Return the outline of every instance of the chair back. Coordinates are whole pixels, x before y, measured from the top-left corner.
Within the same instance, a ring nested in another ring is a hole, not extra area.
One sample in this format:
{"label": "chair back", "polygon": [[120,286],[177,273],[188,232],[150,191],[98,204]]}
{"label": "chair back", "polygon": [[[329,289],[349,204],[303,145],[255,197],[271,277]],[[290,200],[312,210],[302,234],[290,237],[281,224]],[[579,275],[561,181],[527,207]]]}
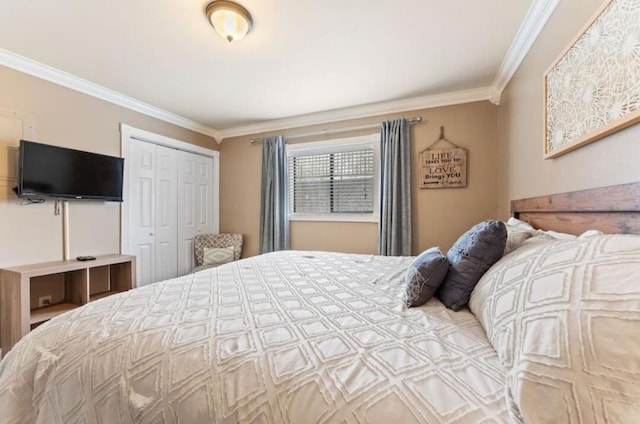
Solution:
{"label": "chair back", "polygon": [[203,264],[204,256],[204,248],[217,248],[234,247],[234,260],[239,260],[242,252],[243,238],[242,234],[232,233],[224,233],[222,234],[209,234],[199,235],[194,238],[194,250],[196,266],[200,266]]}

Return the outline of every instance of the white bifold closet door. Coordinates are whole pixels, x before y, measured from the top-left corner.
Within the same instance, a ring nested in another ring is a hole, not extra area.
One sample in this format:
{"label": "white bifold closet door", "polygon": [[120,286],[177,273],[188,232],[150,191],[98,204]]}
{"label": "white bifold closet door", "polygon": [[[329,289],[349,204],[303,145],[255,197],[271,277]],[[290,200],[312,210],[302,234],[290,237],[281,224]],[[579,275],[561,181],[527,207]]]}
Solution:
{"label": "white bifold closet door", "polygon": [[213,191],[212,158],[186,152],[136,140],[130,144],[129,187],[129,195],[130,250],[137,258],[137,284],[140,286],[186,274],[193,268],[193,239],[196,234],[213,232],[212,195]]}
{"label": "white bifold closet door", "polygon": [[179,156],[179,174],[178,181],[179,185],[178,218],[178,274],[183,275],[189,272],[195,267],[194,258],[194,237],[199,234],[211,233],[213,229],[213,190],[212,186],[213,178],[213,162],[212,158],[182,151]]}

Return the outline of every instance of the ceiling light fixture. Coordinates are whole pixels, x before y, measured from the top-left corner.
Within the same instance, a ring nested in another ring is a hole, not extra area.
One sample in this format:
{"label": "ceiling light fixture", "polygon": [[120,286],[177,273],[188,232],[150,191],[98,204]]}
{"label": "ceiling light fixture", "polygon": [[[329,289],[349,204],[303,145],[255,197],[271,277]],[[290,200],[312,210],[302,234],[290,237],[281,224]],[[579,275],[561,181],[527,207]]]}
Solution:
{"label": "ceiling light fixture", "polygon": [[253,20],[249,12],[242,6],[232,1],[216,0],[207,5],[205,10],[208,18],[211,24],[219,35],[230,42],[242,39],[251,29],[253,24]]}

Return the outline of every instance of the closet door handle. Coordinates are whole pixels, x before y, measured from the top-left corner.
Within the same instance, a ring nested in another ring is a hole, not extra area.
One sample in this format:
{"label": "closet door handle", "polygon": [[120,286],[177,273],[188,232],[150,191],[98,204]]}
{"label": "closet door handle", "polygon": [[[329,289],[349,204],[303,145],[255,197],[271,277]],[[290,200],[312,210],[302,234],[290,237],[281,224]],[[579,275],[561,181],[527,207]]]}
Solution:
{"label": "closet door handle", "polygon": [[150,236],[154,236],[154,233],[152,232],[149,233]]}

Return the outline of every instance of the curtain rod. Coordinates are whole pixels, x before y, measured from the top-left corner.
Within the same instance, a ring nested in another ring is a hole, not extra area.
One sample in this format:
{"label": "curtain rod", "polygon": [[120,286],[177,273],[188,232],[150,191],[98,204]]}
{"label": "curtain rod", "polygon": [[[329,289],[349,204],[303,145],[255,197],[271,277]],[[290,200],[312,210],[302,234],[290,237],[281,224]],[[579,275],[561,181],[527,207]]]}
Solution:
{"label": "curtain rod", "polygon": [[[345,127],[333,129],[323,129],[323,130],[286,137],[288,141],[289,140],[299,138],[312,137],[310,136],[329,135],[337,133],[356,131],[371,129],[375,129],[379,127],[380,123],[375,124],[371,124],[359,126]],[[420,116],[409,118],[406,120],[410,123],[420,123],[424,119]],[[253,144],[261,142],[263,138],[250,139],[250,143]]]}

